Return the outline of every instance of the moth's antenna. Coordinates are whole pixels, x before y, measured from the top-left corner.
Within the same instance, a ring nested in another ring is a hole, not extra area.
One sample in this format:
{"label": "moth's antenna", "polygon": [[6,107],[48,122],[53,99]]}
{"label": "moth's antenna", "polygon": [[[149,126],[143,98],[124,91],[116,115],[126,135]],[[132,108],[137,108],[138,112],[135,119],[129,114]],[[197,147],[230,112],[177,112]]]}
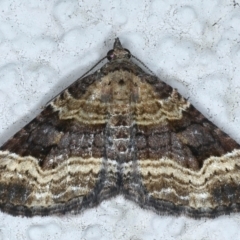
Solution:
{"label": "moth's antenna", "polygon": [[133,55],[131,55],[131,56],[144,66],[151,74],[155,76],[154,72],[147,67],[141,60]]}
{"label": "moth's antenna", "polygon": [[92,68],[85,73],[79,78],[70,85],[68,86],[59,93],[56,95],[50,100],[49,100],[45,106],[46,106],[55,98],[62,93],[68,88],[72,86],[77,80],[81,79],[94,69],[98,64],[106,58],[108,57],[106,56],[104,57],[97,62]]}
{"label": "moth's antenna", "polygon": [[[97,62],[92,68],[82,75],[79,79],[81,79],[94,69],[98,64],[106,58],[108,57],[106,56],[104,57]],[[64,90],[63,89],[63,91],[64,91]]]}

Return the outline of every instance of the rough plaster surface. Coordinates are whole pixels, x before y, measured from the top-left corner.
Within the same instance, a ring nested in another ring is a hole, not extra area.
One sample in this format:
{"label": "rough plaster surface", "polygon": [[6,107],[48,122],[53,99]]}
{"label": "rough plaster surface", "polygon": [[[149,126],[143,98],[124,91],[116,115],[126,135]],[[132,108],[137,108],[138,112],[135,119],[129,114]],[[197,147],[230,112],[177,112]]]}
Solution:
{"label": "rough plaster surface", "polygon": [[[183,1],[173,0],[133,0],[129,1],[109,0],[100,1],[96,0],[79,1],[75,0],[63,1],[33,0],[35,1],[0,0],[0,145],[39,113],[44,105],[53,97],[85,72],[101,58],[112,46],[115,37],[119,36],[124,46],[140,59],[159,77],[177,89],[211,120],[240,143],[240,1],[222,0]],[[84,239],[89,240],[117,239],[121,240],[188,239],[240,239],[240,214],[233,214],[213,219],[194,220],[186,217],[159,216],[119,197],[103,202],[99,207],[88,210],[76,216],[22,218],[0,213],[0,240],[30,239],[35,240],[45,239],[72,240]]]}

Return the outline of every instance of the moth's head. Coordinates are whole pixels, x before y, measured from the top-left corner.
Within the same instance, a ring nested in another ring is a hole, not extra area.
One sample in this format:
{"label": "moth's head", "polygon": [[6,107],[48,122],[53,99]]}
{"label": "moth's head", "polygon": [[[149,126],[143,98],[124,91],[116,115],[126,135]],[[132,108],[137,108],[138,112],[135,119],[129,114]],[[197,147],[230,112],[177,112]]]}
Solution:
{"label": "moth's head", "polygon": [[131,58],[131,54],[129,50],[122,47],[121,43],[119,39],[120,38],[116,38],[113,46],[113,49],[108,52],[107,55],[107,59],[110,61],[118,59],[129,59]]}

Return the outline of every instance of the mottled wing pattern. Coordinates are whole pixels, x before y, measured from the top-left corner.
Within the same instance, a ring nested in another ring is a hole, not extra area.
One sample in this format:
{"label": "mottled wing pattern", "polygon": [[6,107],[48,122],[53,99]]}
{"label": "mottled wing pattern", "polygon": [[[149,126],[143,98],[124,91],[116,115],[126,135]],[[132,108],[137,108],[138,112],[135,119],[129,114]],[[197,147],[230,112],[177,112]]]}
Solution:
{"label": "mottled wing pattern", "polygon": [[120,194],[137,203],[144,208],[151,209],[160,214],[185,214],[192,217],[215,217],[222,214],[240,210],[240,189],[239,185],[240,153],[240,146],[201,114],[174,89],[155,77],[146,73],[130,60],[131,54],[127,49],[122,48],[120,41],[116,39],[113,50],[109,51],[108,56],[109,62],[96,72],[82,79],[78,80],[49,104],[44,111],[3,145],[0,149],[0,208],[4,211],[14,215],[23,215],[27,216],[72,213],[77,213],[87,208],[95,206],[105,199]]}
{"label": "mottled wing pattern", "polygon": [[97,72],[87,77],[77,81],[49,104],[38,116],[17,133],[0,148],[0,208],[4,211],[14,215],[24,215],[28,216],[39,215],[59,214],[67,212],[78,212],[90,206],[94,206],[109,195],[113,196],[116,191],[116,180],[111,172],[116,166],[111,166],[111,162],[106,162],[106,147],[105,131],[107,119],[106,110],[105,106],[97,98],[102,91],[101,86],[97,85],[101,77],[101,73]]}
{"label": "mottled wing pattern", "polygon": [[[213,217],[232,212],[240,211],[240,145],[209,121],[175,90],[155,77],[139,72],[139,81],[138,86],[139,92],[139,96],[138,100],[135,104],[134,140],[136,152],[136,162],[132,162],[124,169],[126,178],[130,178],[129,185],[131,187],[124,188],[125,197],[136,202],[141,206],[145,208],[151,209],[158,213],[175,215],[184,214],[195,218],[204,217]],[[133,171],[130,166],[138,171],[136,176],[131,175]]]}

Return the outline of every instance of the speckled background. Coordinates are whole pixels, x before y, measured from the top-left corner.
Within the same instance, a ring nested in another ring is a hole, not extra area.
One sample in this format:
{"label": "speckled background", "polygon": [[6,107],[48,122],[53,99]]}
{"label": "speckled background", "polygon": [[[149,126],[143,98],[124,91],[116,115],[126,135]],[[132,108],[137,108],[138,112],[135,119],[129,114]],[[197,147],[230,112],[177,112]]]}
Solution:
{"label": "speckled background", "polygon": [[[146,64],[155,74],[172,86],[176,88],[213,122],[240,143],[240,1],[220,0],[185,1],[173,0],[136,0],[126,1],[112,0],[58,1],[36,0],[32,1],[0,0],[0,145],[39,113],[49,100],[83,74],[111,49],[115,37],[119,36],[123,45]],[[103,202],[99,207],[88,210],[76,216],[67,215],[62,217],[36,217],[29,219],[0,213],[0,240],[31,239],[31,240],[54,239],[62,240],[69,239],[103,240],[108,239],[130,240],[187,239],[240,239],[240,214],[234,214],[213,219],[194,220],[186,217],[159,216],[119,197]]]}

